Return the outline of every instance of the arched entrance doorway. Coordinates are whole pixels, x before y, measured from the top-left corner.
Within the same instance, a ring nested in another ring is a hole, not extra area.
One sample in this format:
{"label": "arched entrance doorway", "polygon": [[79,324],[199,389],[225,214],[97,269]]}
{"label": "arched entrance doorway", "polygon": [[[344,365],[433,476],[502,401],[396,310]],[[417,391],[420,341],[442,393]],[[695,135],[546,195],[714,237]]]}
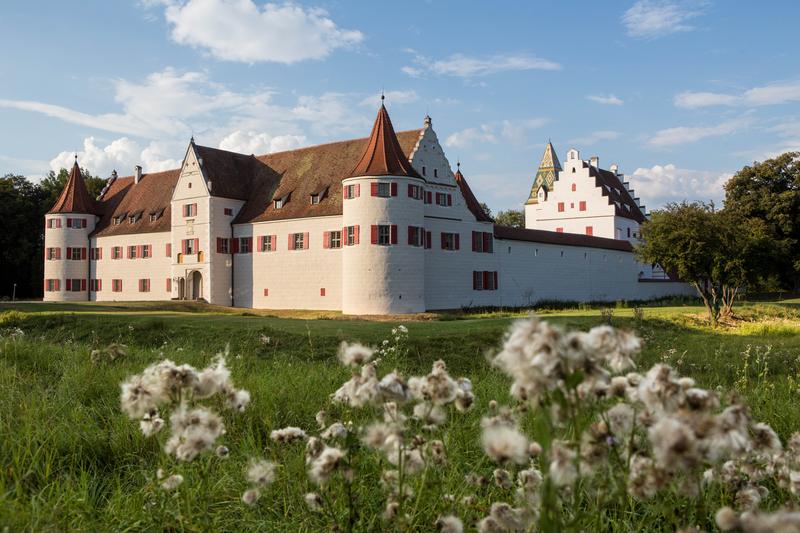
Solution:
{"label": "arched entrance doorway", "polygon": [[194,300],[198,300],[203,298],[203,282],[201,273],[198,271],[193,271],[190,275],[189,279],[191,290],[190,298]]}

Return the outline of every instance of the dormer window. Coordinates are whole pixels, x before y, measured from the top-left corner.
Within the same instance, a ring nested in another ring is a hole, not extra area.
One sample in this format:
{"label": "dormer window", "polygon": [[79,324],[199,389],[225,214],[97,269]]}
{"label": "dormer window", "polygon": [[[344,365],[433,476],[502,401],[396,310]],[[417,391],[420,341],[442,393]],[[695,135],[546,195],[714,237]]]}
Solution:
{"label": "dormer window", "polygon": [[279,198],[279,199],[274,200],[274,205],[275,209],[280,209],[283,207],[284,203],[283,198]]}
{"label": "dormer window", "polygon": [[320,200],[320,195],[318,194],[312,194],[311,197],[311,204],[314,205],[315,205],[319,204]]}
{"label": "dormer window", "polygon": [[314,193],[310,195],[310,203],[313,205],[318,205],[323,198],[327,195],[328,188],[327,187],[321,191],[317,193]]}
{"label": "dormer window", "polygon": [[138,222],[141,218],[143,213],[144,212],[140,211],[139,212],[133,213],[128,216],[128,222],[132,224]]}

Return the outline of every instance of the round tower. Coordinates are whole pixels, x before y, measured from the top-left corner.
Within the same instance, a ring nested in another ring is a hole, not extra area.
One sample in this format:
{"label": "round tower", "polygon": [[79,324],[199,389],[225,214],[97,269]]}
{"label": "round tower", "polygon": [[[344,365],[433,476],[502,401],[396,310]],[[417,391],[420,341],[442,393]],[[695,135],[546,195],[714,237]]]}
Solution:
{"label": "round tower", "polygon": [[342,311],[346,314],[386,314],[423,312],[425,308],[425,242],[423,197],[425,180],[414,170],[399,144],[386,109],[382,103],[365,149],[353,171],[343,181],[343,270]]}
{"label": "round tower", "polygon": [[96,222],[94,202],[89,194],[78,165],[77,156],[64,189],[55,204],[45,216],[44,271],[44,301],[86,301],[90,299],[90,262],[91,252],[89,235],[94,231]]}

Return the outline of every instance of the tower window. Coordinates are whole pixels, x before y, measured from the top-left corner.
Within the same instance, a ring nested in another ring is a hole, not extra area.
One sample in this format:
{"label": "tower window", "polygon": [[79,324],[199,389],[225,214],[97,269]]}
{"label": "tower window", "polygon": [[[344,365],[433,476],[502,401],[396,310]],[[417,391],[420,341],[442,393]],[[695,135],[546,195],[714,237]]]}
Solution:
{"label": "tower window", "polygon": [[425,176],[426,174],[426,168],[424,165],[422,168],[422,175]]}
{"label": "tower window", "polygon": [[438,169],[434,169],[434,177],[438,177]]}

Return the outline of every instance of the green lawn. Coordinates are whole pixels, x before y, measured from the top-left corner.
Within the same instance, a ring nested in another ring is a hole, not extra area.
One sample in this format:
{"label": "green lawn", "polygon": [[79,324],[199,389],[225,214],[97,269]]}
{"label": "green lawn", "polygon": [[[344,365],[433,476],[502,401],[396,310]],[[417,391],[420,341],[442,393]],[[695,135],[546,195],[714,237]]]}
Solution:
{"label": "green lawn", "polygon": [[[330,409],[328,398],[350,375],[336,362],[335,351],[342,340],[379,344],[399,321],[350,320],[337,314],[310,314],[305,318],[266,316],[219,307],[208,312],[196,305],[2,303],[0,311],[0,525],[12,530],[310,530],[325,529],[327,522],[306,510],[301,495],[314,488],[303,474],[302,445],[280,447],[268,440],[269,431],[288,425],[315,430],[314,415],[320,409]],[[783,439],[800,427],[797,380],[800,369],[800,315],[796,302],[743,306],[739,311],[742,320],[714,331],[704,325],[700,307],[646,307],[643,321],[634,320],[633,309],[614,309],[613,325],[636,330],[646,341],[639,368],[664,360],[708,389],[739,390],[747,398],[755,417],[772,425]],[[416,502],[410,529],[429,530],[438,515],[450,512],[442,494],[466,495],[477,491],[463,484],[464,475],[473,470],[489,476],[494,468],[480,451],[478,424],[491,399],[508,404],[508,380],[488,365],[485,353],[497,346],[510,322],[522,312],[480,315],[442,314],[405,322],[410,332],[408,356],[380,361],[380,374],[396,368],[407,375],[427,373],[433,360],[444,359],[453,376],[469,376],[475,385],[476,405],[468,414],[456,415],[446,437],[450,468],[424,483],[437,485]],[[202,368],[228,345],[234,382],[252,393],[253,402],[244,414],[226,418],[225,442],[232,450],[228,460],[205,458],[183,465],[168,460],[154,439],[145,439],[119,409],[119,382],[163,357]],[[640,506],[603,510],[581,527],[608,530],[667,529],[694,524],[713,530],[713,515],[697,508],[667,514],[662,507]],[[255,507],[246,507],[239,499],[245,487],[244,468],[250,456],[267,456],[281,464],[276,482]],[[361,517],[356,529],[378,529],[384,501],[379,485],[380,464],[364,463],[364,477],[355,489]],[[602,322],[601,310],[568,310],[542,313],[545,319],[571,328],[589,328]],[[182,473],[187,479],[179,491],[165,494],[151,482],[158,467]],[[479,504],[460,514],[467,525],[484,515],[490,502],[505,496],[497,488],[477,493]],[[114,342],[126,345],[128,354],[119,361],[92,364],[89,352]],[[375,415],[333,408],[332,412],[359,422]],[[745,373],[742,354],[749,349],[751,356]],[[538,431],[534,414],[524,427]],[[768,351],[768,356],[756,364],[755,354]],[[12,337],[12,328],[20,328],[25,335]]]}

